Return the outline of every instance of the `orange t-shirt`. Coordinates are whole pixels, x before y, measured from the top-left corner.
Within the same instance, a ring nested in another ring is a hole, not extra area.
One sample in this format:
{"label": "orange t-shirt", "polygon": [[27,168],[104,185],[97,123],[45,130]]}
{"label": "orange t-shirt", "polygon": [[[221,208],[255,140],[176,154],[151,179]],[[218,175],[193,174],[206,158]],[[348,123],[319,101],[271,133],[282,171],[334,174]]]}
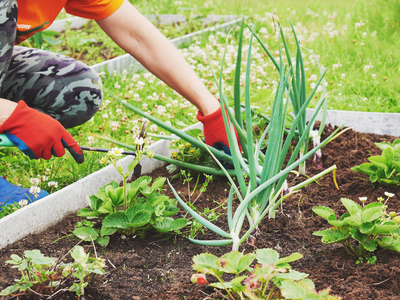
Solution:
{"label": "orange t-shirt", "polygon": [[89,19],[100,20],[109,16],[113,13],[120,7],[124,0],[44,0],[17,0],[18,6],[17,34],[16,39],[16,43],[20,43],[28,38],[35,33],[44,29],[50,26],[64,6],[67,12],[73,15]]}

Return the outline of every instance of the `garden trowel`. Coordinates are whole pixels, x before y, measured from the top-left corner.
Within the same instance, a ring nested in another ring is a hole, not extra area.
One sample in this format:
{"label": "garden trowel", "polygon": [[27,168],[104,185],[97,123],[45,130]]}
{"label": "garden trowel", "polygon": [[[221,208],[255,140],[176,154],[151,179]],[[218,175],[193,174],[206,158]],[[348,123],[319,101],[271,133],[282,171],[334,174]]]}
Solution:
{"label": "garden trowel", "polygon": [[[4,134],[0,134],[0,147],[11,147],[15,146],[15,144],[9,140],[7,136]],[[106,149],[93,147],[80,146],[81,149],[87,151],[91,151],[102,152],[106,153],[111,150],[110,149]],[[134,175],[136,178],[140,177],[141,173],[141,167],[140,163],[135,167],[134,171]],[[136,156],[136,153],[132,151],[125,151],[121,153],[124,155],[131,155]]]}

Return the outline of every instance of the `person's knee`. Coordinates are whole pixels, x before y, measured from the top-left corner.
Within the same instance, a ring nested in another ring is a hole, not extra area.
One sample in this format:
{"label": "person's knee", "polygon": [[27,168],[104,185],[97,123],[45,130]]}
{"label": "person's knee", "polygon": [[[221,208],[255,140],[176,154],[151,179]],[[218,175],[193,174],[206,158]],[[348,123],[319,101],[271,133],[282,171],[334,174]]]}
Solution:
{"label": "person's knee", "polygon": [[90,72],[85,72],[83,77],[72,82],[65,83],[67,87],[61,91],[57,98],[60,99],[61,104],[57,109],[57,116],[54,117],[66,128],[74,127],[82,124],[91,119],[101,106],[103,100],[102,85],[101,80],[97,73],[90,69]]}
{"label": "person's knee", "polygon": [[24,100],[29,106],[49,115],[61,122],[64,127],[69,128],[82,124],[89,120],[97,111],[100,107],[103,99],[102,92],[102,83],[98,74],[84,63],[68,57],[47,51],[15,46],[13,54],[13,58],[2,85],[0,96],[7,99],[14,101]]}

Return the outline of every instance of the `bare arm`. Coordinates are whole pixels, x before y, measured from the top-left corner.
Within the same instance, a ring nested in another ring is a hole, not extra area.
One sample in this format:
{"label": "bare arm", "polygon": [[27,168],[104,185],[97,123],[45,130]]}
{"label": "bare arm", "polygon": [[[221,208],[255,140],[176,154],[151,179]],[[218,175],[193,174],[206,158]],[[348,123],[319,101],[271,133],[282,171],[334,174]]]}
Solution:
{"label": "bare arm", "polygon": [[142,15],[126,0],[119,9],[110,16],[102,20],[96,21],[100,26],[120,47],[129,53],[151,72],[184,97],[197,107],[204,116],[212,113],[221,107],[215,98],[207,89],[199,78],[177,49]]}
{"label": "bare arm", "polygon": [[4,123],[7,118],[9,117],[16,107],[17,105],[17,103],[1,98],[0,99],[0,126]]}

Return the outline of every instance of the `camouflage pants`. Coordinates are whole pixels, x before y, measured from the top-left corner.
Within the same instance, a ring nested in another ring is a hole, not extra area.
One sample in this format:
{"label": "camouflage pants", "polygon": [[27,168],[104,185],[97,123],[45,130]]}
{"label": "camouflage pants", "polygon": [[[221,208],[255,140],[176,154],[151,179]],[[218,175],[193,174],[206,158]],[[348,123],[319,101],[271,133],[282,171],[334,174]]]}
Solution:
{"label": "camouflage pants", "polygon": [[15,39],[17,31],[18,5],[16,0],[0,0],[0,97],[14,101],[24,100],[29,106],[49,115],[61,122],[64,127],[69,128],[82,124],[91,118],[100,107],[102,100],[101,81],[96,72],[83,63],[68,57],[43,50],[14,46]]}
{"label": "camouflage pants", "polygon": [[96,113],[100,106],[102,101],[102,87],[101,80],[96,72],[83,63],[68,57],[43,50],[14,46],[10,64],[7,70],[1,86],[0,97],[14,101],[24,100],[29,106],[49,115],[58,120],[66,128],[70,128],[81,124],[87,121]]}

